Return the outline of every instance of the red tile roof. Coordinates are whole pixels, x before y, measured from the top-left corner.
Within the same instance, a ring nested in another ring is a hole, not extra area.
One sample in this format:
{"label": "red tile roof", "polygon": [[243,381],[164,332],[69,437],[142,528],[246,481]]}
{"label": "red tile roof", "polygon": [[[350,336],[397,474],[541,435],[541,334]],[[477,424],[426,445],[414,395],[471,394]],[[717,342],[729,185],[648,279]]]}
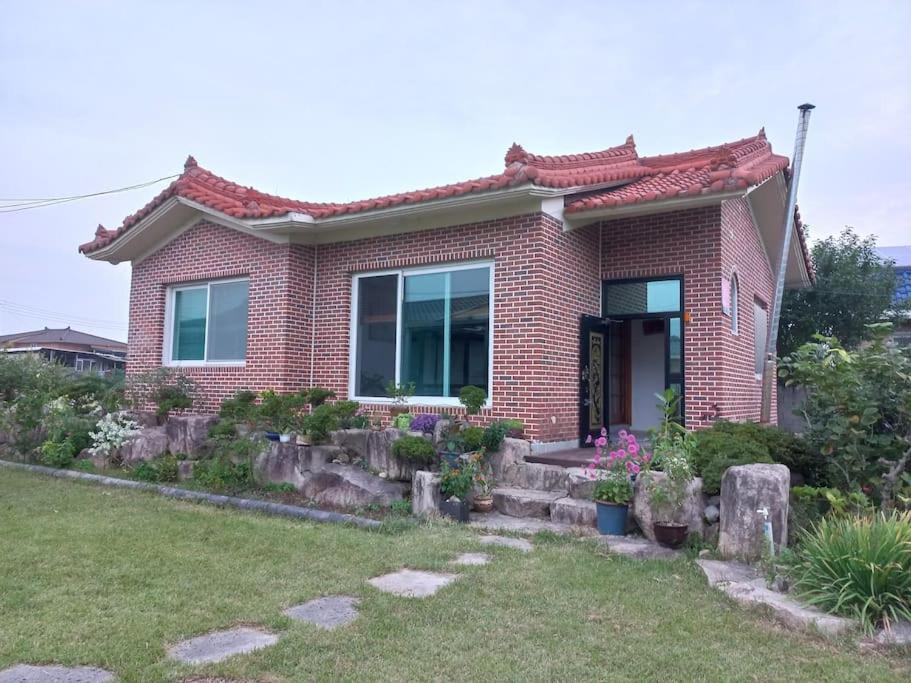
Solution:
{"label": "red tile roof", "polygon": [[[187,158],[183,174],[142,209],[125,219],[119,228],[111,230],[99,225],[93,240],[78,247],[81,252],[90,253],[108,245],[172,197],[183,197],[238,219],[276,217],[298,211],[318,219],[501,189],[529,184],[554,189],[567,189],[566,210],[572,212],[744,188],[759,183],[787,167],[788,158],[773,154],[762,129],[758,135],[721,146],[662,156],[639,157],[632,135],[621,145],[598,152],[573,155],[545,156],[530,153],[514,143],[505,156],[505,169],[497,174],[447,185],[346,203],[313,203],[279,197],[235,184],[200,167],[192,156]],[[599,189],[619,182],[624,184],[620,187]]]}

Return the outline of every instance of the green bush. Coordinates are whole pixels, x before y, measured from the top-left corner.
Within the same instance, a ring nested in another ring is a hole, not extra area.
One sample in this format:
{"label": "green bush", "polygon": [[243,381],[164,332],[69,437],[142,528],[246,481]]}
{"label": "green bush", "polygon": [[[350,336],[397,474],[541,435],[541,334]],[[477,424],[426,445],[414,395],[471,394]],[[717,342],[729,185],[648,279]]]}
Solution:
{"label": "green bush", "polygon": [[333,399],[337,396],[334,391],[320,387],[314,387],[309,389],[305,392],[307,402],[313,408],[323,404],[329,399]]}
{"label": "green bush", "polygon": [[177,458],[173,455],[169,454],[150,461],[143,461],[136,465],[132,473],[133,478],[142,481],[156,483],[172,483],[178,481],[178,463]]}
{"label": "green bush", "polygon": [[459,394],[459,401],[466,409],[467,415],[475,415],[479,413],[487,398],[486,393],[482,388],[473,385],[469,385],[462,388]]}
{"label": "green bush", "polygon": [[236,423],[231,419],[222,417],[215,424],[210,427],[208,435],[211,439],[218,441],[233,440],[238,437]]}
{"label": "green bush", "polygon": [[504,439],[513,427],[510,421],[497,421],[492,423],[484,429],[483,441],[483,445],[487,452],[491,453],[499,451],[502,446]]}
{"label": "green bush", "polygon": [[338,417],[337,412],[333,404],[323,404],[315,407],[309,415],[305,416],[303,423],[307,433],[315,444],[322,443],[328,440],[330,432],[338,429]]}
{"label": "green bush", "polygon": [[484,447],[485,441],[485,429],[475,426],[470,426],[463,429],[459,432],[459,436],[464,447],[464,452],[469,452],[476,451]]}
{"label": "green bush", "polygon": [[807,441],[774,427],[751,422],[740,422],[718,421],[710,429],[700,432],[700,436],[710,433],[717,432],[730,435],[739,441],[751,441],[764,446],[773,461],[787,466],[792,471],[803,475],[808,484],[820,484],[824,478],[825,461],[819,451],[813,449]]}
{"label": "green bush", "polygon": [[393,420],[393,426],[398,429],[403,430],[409,430],[412,421],[415,417],[410,413],[399,413]]}
{"label": "green bush", "polygon": [[155,403],[157,419],[162,423],[166,420],[171,411],[188,409],[192,407],[196,388],[196,381],[184,373],[169,367],[159,367],[144,373],[130,378],[127,392],[136,408],[141,409],[146,402]]}
{"label": "green bush", "polygon": [[393,455],[400,459],[411,463],[420,464],[431,464],[436,458],[436,452],[432,443],[423,437],[406,435],[393,442],[392,449]]}
{"label": "green bush", "polygon": [[718,425],[731,423],[719,423],[715,427],[696,433],[697,445],[692,454],[692,463],[696,476],[702,477],[704,494],[713,495],[719,493],[723,474],[730,466],[758,463],[772,463],[773,461],[765,445],[735,431],[730,431],[725,428],[718,428]]}
{"label": "green bush", "polygon": [[234,463],[229,457],[219,456],[214,458],[196,463],[193,470],[193,479],[197,484],[206,489],[220,493],[227,492],[238,492],[249,488],[252,484],[252,471],[249,462]]}
{"label": "green bush", "polygon": [[826,517],[815,526],[802,534],[791,562],[791,572],[794,579],[794,591],[811,604],[827,611],[859,619],[868,632],[878,625],[892,624],[901,619],[911,620],[911,512],[861,517]]}
{"label": "green bush", "polygon": [[59,441],[49,440],[44,442],[40,448],[41,455],[40,460],[44,466],[58,468],[65,468],[72,465],[77,451],[73,443],[68,440]]}
{"label": "green bush", "polygon": [[257,393],[247,390],[239,390],[230,398],[223,401],[220,408],[219,417],[226,421],[234,423],[255,423],[257,416],[258,406],[256,405]]}

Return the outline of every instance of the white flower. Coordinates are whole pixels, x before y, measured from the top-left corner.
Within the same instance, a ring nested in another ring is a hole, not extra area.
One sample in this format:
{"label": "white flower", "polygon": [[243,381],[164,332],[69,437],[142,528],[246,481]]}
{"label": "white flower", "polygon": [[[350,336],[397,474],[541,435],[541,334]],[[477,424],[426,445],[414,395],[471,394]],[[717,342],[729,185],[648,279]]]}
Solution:
{"label": "white flower", "polygon": [[89,433],[94,445],[90,450],[94,455],[107,456],[119,448],[131,438],[140,433],[139,425],[122,412],[106,414],[96,425],[97,431]]}

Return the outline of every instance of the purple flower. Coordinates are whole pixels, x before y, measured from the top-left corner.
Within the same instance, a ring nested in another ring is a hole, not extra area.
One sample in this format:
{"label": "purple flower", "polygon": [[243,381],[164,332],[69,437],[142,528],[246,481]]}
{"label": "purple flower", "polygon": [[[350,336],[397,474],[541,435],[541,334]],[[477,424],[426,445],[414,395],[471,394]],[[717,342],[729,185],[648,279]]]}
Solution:
{"label": "purple flower", "polygon": [[420,414],[412,419],[410,426],[410,430],[426,433],[433,433],[436,424],[440,419],[439,415],[433,414]]}

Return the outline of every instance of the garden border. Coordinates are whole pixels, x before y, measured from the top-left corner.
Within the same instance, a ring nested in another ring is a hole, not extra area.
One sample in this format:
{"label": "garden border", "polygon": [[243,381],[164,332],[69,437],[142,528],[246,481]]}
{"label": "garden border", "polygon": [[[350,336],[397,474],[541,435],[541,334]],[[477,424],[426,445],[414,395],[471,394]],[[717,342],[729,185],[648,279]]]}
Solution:
{"label": "garden border", "polygon": [[265,513],[269,515],[303,519],[323,523],[348,524],[367,529],[374,529],[382,526],[380,521],[348,514],[251,499],[234,497],[178,488],[63,469],[57,469],[23,463],[18,463],[0,459],[0,467],[23,470],[55,477],[81,480],[109,486],[142,490],[156,493],[169,498],[207,503],[220,507],[228,507]]}

